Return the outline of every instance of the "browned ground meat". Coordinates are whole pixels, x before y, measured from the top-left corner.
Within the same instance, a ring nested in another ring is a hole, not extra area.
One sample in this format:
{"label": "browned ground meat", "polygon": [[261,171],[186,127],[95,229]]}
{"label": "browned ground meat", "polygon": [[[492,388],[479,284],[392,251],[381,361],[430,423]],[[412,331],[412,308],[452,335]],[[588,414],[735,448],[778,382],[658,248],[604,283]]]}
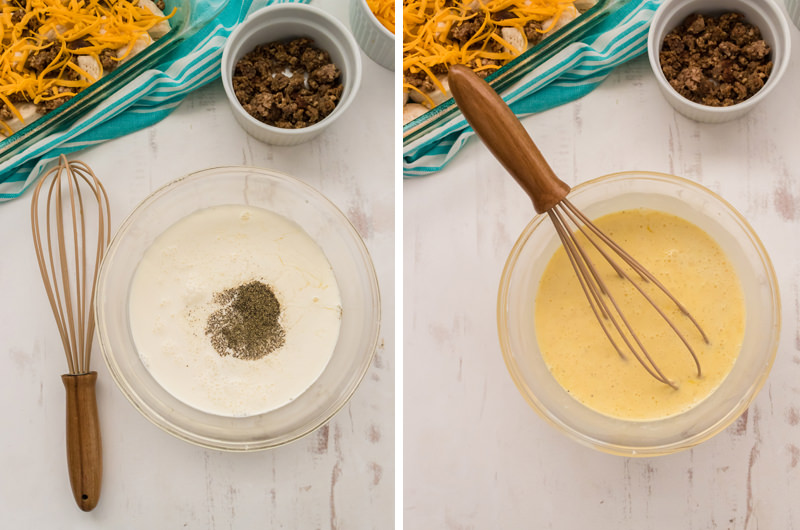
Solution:
{"label": "browned ground meat", "polygon": [[37,17],[33,17],[27,22],[26,27],[30,34],[34,33],[37,33],[42,24],[41,23]]}
{"label": "browned ground meat", "polygon": [[[479,77],[484,78],[493,73],[503,64],[500,61],[492,59],[482,59],[479,66],[476,61],[470,61],[466,66],[474,70],[477,70],[476,73]],[[486,68],[479,70],[477,69],[485,66],[497,66],[498,68]]]}
{"label": "browned ground meat", "polygon": [[428,92],[433,91],[434,87],[433,83],[427,75],[421,72],[417,73],[404,73],[404,82],[418,88],[424,92]]}
{"label": "browned ground meat", "polygon": [[91,43],[84,39],[77,39],[66,44],[68,50],[77,50],[81,48],[90,47]]}
{"label": "browned ground meat", "polygon": [[99,59],[104,71],[105,72],[109,72],[116,68],[119,63],[116,59],[115,61],[116,56],[115,51],[108,49],[104,49],[99,55]]}
{"label": "browned ground meat", "polygon": [[477,16],[453,26],[450,31],[450,38],[454,41],[462,45],[468,42],[477,32],[479,30],[485,19],[485,15],[480,12]]}
{"label": "browned ground meat", "polygon": [[311,72],[311,79],[321,84],[331,84],[338,78],[340,74],[337,67],[334,64],[330,63],[318,67]]}
{"label": "browned ground meat", "polygon": [[539,43],[543,38],[543,34],[538,30],[542,30],[542,26],[541,22],[535,21],[529,21],[524,27],[525,35],[528,41],[529,47]]}
{"label": "browned ground meat", "polygon": [[[41,102],[37,104],[37,108],[41,113],[46,113],[58,107],[67,101],[72,97],[70,96],[63,96],[50,100]],[[68,89],[63,88],[59,91],[57,86],[50,90],[53,95],[57,94],[61,92],[66,92]],[[57,90],[56,92],[52,92],[52,90]]]}
{"label": "browned ground meat", "polygon": [[25,64],[29,68],[37,73],[41,73],[56,57],[59,51],[55,46],[51,45],[50,46],[29,55]]}
{"label": "browned ground meat", "polygon": [[0,102],[0,119],[5,120],[9,120],[13,118],[14,116],[9,107],[4,103]]}
{"label": "browned ground meat", "polygon": [[328,53],[313,46],[313,41],[306,38],[298,38],[287,43],[274,42],[259,46],[238,61],[233,74],[233,84],[235,95],[246,111],[255,118],[269,125],[284,128],[301,128],[317,123],[332,112],[342,95],[341,72],[332,62]]}
{"label": "browned ground meat", "polygon": [[325,66],[333,66],[327,52],[322,51],[312,47],[307,47],[302,53],[300,57],[300,61],[303,67],[307,72],[311,72]]}
{"label": "browned ground meat", "polygon": [[683,96],[692,101],[711,106],[729,106],[743,101],[753,96],[766,82],[773,66],[770,56],[770,48],[762,38],[759,29],[744,21],[743,15],[736,13],[727,13],[717,17],[694,14],[689,16],[675,29],[665,37],[660,54],[660,60],[663,73],[671,86]]}

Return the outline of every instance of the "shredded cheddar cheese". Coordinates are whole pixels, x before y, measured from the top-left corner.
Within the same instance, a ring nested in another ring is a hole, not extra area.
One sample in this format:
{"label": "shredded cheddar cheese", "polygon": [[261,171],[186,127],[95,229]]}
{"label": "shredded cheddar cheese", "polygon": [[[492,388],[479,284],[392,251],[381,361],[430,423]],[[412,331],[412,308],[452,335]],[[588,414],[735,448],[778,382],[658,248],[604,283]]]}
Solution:
{"label": "shredded cheddar cheese", "polygon": [[[0,26],[2,46],[0,50],[0,127],[5,135],[11,134],[14,129],[6,122],[14,118],[25,124],[26,118],[20,111],[21,106],[37,105],[41,114],[72,97],[103,75],[103,64],[115,64],[125,60],[133,51],[138,40],[149,39],[148,30],[174,15],[160,16],[135,0],[0,0]],[[56,103],[48,107],[47,102]],[[83,58],[82,67],[79,58]]]}
{"label": "shredded cheddar cheese", "polygon": [[391,32],[395,34],[395,4],[394,0],[366,0],[368,6],[379,22]]}
{"label": "shredded cheddar cheese", "polygon": [[[450,65],[463,64],[486,76],[523,53],[530,45],[525,31],[543,35],[549,32],[567,9],[574,10],[573,0],[403,0],[403,56],[404,90],[423,95],[427,106],[433,106],[433,102],[427,94],[431,88],[447,92],[436,75],[445,75]],[[503,28],[513,28],[505,34],[515,35],[520,42],[514,43],[504,36]]]}

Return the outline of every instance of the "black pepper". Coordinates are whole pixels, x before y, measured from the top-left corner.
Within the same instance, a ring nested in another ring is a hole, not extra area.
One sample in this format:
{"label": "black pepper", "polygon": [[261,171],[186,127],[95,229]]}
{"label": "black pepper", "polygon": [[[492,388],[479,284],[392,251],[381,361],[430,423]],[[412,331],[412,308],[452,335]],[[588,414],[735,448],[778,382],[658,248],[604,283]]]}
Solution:
{"label": "black pepper", "polygon": [[252,360],[259,359],[282,347],[285,341],[285,331],[280,323],[281,307],[271,287],[259,281],[253,281],[216,293],[213,298],[214,303],[223,306],[209,315],[205,332],[210,338],[211,344],[220,356],[232,356],[237,359]]}

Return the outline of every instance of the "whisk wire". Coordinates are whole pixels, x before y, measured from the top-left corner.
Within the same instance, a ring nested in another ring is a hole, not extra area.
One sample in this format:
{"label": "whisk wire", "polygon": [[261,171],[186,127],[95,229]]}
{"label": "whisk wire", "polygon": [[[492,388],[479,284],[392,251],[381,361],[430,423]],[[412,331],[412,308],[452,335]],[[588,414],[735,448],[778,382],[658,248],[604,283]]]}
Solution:
{"label": "whisk wire", "polygon": [[[606,251],[600,253],[622,279],[634,284],[642,294],[638,279],[635,283],[618,262],[624,262],[639,275],[643,283],[651,282],[667,296],[694,325],[708,344],[708,338],[692,315],[665,287],[599,229],[566,198],[571,187],[557,177],[518,119],[505,102],[490,86],[467,67],[454,64],[449,70],[448,79],[454,99],[470,126],[530,197],[537,214],[547,212],[556,229],[587,299],[604,332],[620,355],[624,356],[619,346],[622,342],[651,376],[675,388],[676,384],[665,377],[642,344],[586,252],[581,241],[584,235],[596,247],[603,245]],[[671,324],[692,355],[699,377],[701,373],[699,361],[683,335]],[[672,322],[650,297],[646,297],[651,306],[667,321]],[[612,325],[619,337],[613,337]],[[578,228],[569,226],[570,222]]]}
{"label": "whisk wire", "polygon": [[[93,178],[86,180],[94,195],[98,198],[98,202],[102,204],[98,211],[98,229],[95,259],[95,263],[99,264],[110,241],[110,205],[107,194],[100,180],[96,178],[90,168],[81,162],[77,162],[76,165],[85,175],[89,175]],[[99,267],[96,266],[93,271],[89,301],[94,300],[96,286]],[[88,321],[88,327],[93,330],[95,326],[94,311],[89,310]],[[85,353],[85,365],[88,371],[91,348],[89,345]]]}
{"label": "whisk wire", "polygon": [[[67,331],[67,325],[61,307],[61,299],[58,284],[50,283],[47,266],[47,261],[44,256],[44,249],[42,245],[41,232],[37,219],[37,210],[32,207],[31,216],[34,244],[37,260],[47,294],[56,322],[59,333],[65,352],[70,351],[69,335]],[[46,235],[50,270],[55,270],[53,259],[50,214],[50,210],[48,206],[46,218]],[[35,188],[32,204],[36,205],[38,202],[42,183]],[[75,373],[71,356],[67,353],[67,360],[70,373]],[[47,196],[49,205],[49,196],[52,192],[52,188]]]}
{"label": "whisk wire", "polygon": [[[78,329],[87,329],[86,315],[87,311],[91,314],[91,303],[87,304],[85,287],[86,283],[86,227],[83,198],[81,192],[78,178],[69,165],[65,169],[70,187],[70,203],[72,212],[74,252],[76,256],[80,251],[81,257],[79,262],[81,266],[76,267],[75,274],[78,320]],[[87,364],[85,363],[87,352],[90,348],[92,335],[78,334],[79,369],[82,371],[86,370]],[[80,223],[77,223],[76,212],[80,213]],[[77,197],[78,208],[74,206]]]}
{"label": "whisk wire", "polygon": [[[643,282],[653,284],[675,304],[684,316],[688,318],[700,333],[705,343],[709,342],[704,331],[687,309],[675,298],[657,278],[596,226],[579,210],[565,198],[562,208],[570,214],[573,221],[586,238],[623,279],[628,280],[633,286],[638,291],[669,326],[688,350],[694,362],[698,377],[702,376],[702,371],[698,356],[685,335],[645,290],[626,273],[604,249],[592,238],[588,236],[584,227],[588,229],[605,243],[627,264],[638,273]],[[655,366],[646,350],[642,347],[645,355],[650,361]],[[580,219],[581,223],[576,222],[575,217]]]}
{"label": "whisk wire", "polygon": [[[89,371],[94,322],[92,303],[99,263],[111,237],[107,229],[110,222],[110,207],[107,195],[103,186],[88,166],[79,162],[70,162],[62,155],[59,165],[44,175],[34,191],[31,212],[31,220],[35,251],[40,271],[66,355],[70,374],[83,374]],[[87,205],[82,187],[87,188],[96,201],[98,218],[97,237],[93,263],[89,263],[87,251]],[[39,203],[41,192],[47,186],[44,216]],[[46,247],[42,237],[41,219],[45,222]],[[89,283],[89,267],[93,276]]]}
{"label": "whisk wire", "polygon": [[[80,279],[80,270],[84,264],[84,260],[78,259],[79,251],[77,242],[76,211],[74,202],[75,196],[71,177],[67,171],[67,183],[69,191],[70,209],[74,242],[72,255],[76,257],[75,286],[75,298],[73,302],[73,290],[65,287],[63,291],[65,308],[67,313],[68,322],[75,322],[75,309],[80,315],[80,292],[81,288]],[[65,236],[63,193],[61,186],[56,186],[56,210],[59,221],[56,225],[58,234],[58,248],[62,279],[64,287],[70,285],[67,251],[67,240]],[[79,321],[78,326],[72,326],[68,329],[72,331],[70,335],[72,350],[79,360],[82,347],[81,323]],[[79,361],[76,369],[83,371]]]}
{"label": "whisk wire", "polygon": [[597,320],[606,336],[621,358],[626,359],[625,355],[614,339],[612,335],[606,326],[605,321],[609,319],[609,314],[600,293],[598,292],[599,286],[586,280],[583,269],[585,266],[582,261],[577,258],[577,252],[568,234],[568,228],[566,228],[557,213],[551,210],[547,212],[560,238],[565,249],[566,254],[575,273],[581,287]]}
{"label": "whisk wire", "polygon": [[592,223],[584,214],[565,198],[562,202],[569,208],[569,211],[576,215],[583,225],[587,227],[591,230],[606,244],[627,264],[638,273],[643,280],[650,282],[654,285],[673,302],[684,316],[686,316],[701,335],[705,344],[710,342],[704,330],[689,311],[655,276],[622,248],[614,241]]}
{"label": "whisk wire", "polygon": [[[592,235],[604,240],[610,240],[607,235],[600,230],[570,203],[565,200],[560,204],[556,206],[570,219],[577,229],[614,270],[621,279],[626,280],[639,292],[677,334],[688,349],[695,362],[700,376],[699,365],[694,351],[683,335],[661,309],[655,303],[652,299],[624,270],[596,240]],[[638,347],[638,351],[632,346],[614,319],[612,321],[628,347],[637,359],[654,378],[677,389],[675,384],[668,379],[659,368],[630,324],[625,314],[617,303],[583,247],[575,241],[576,245],[592,273],[594,278],[599,282],[602,292],[606,295],[613,306],[616,314],[623,323],[626,330]],[[647,277],[641,274],[642,268],[635,260],[641,279],[647,283]],[[625,252],[614,243],[612,250]],[[578,222],[578,213],[584,222]]]}
{"label": "whisk wire", "polygon": [[[565,246],[569,246],[569,253],[573,253],[575,257],[575,262],[580,268],[574,272],[579,272],[585,275],[588,287],[589,286],[594,298],[602,310],[602,315],[607,318],[610,314],[603,300],[603,295],[607,294],[607,290],[597,270],[584,250],[572,237],[572,230],[562,217],[560,211],[555,207],[547,213],[549,213],[553,222],[557,224],[560,238]],[[588,281],[591,279],[595,281]]]}
{"label": "whisk wire", "polygon": [[[699,378],[702,374],[701,367],[696,353],[685,335],[638,282],[634,281],[605,248],[602,244],[606,245],[625,263],[639,275],[643,282],[651,283],[667,296],[692,323],[698,330],[706,343],[708,340],[705,333],[691,314],[653,275],[621,248],[566,199],[562,201],[548,212],[556,227],[557,232],[567,253],[584,292],[605,334],[617,352],[624,356],[594,307],[595,303],[600,306],[602,315],[610,321],[629,350],[649,373],[658,380],[675,388],[675,384],[666,377],[650,355],[598,272],[596,267],[581,245],[575,238],[575,232],[580,233],[595,249],[621,278],[628,281],[643,297],[673,331],[688,350],[694,362]],[[613,308],[613,314],[604,300],[607,298]],[[633,347],[627,336],[632,338],[637,347]],[[623,327],[618,324],[617,319],[622,321]],[[576,228],[571,229],[567,220]],[[597,288],[592,287],[592,283],[597,283]],[[588,284],[588,288],[583,286],[584,281]],[[604,296],[597,296],[598,291]]]}
{"label": "whisk wire", "polygon": [[[594,308],[595,303],[602,307],[605,318],[598,318],[598,312],[594,311],[597,319],[606,336],[621,357],[626,358],[622,351],[605,325],[604,320],[608,320],[612,325],[627,348],[650,375],[659,381],[677,389],[677,386],[664,375],[652,359],[600,275],[591,259],[576,239],[573,232],[562,217],[562,209],[557,206],[548,211],[556,226],[557,232],[566,251],[577,277],[581,283],[586,282],[590,287],[590,291],[594,293],[601,292],[602,296],[595,295],[591,297],[587,296],[590,307]],[[606,299],[611,303],[611,309],[607,304]],[[632,338],[637,347],[630,342]],[[616,270],[622,271],[617,267],[612,267]]]}

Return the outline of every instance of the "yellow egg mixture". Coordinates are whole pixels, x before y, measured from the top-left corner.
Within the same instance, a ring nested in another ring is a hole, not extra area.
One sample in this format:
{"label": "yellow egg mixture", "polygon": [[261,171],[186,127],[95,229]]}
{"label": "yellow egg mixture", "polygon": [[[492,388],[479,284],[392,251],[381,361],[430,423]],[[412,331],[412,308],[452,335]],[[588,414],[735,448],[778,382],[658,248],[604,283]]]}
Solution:
{"label": "yellow egg mixture", "polygon": [[734,268],[718,244],[700,228],[676,216],[648,209],[618,211],[595,220],[596,224],[654,275],[693,315],[709,338],[709,345],[704,342],[699,332],[674,304],[647,284],[645,288],[690,341],[700,361],[703,376],[699,377],[690,353],[673,331],[628,281],[619,278],[595,251],[592,259],[645,347],[664,375],[678,386],[677,390],[653,378],[629,352],[623,360],[605,336],[592,311],[563,248],[554,254],[543,275],[536,298],[535,315],[536,334],[545,362],[560,385],[583,404],[605,415],[632,420],[658,419],[680,413],[694,406],[713,392],[731,370],[740,349],[744,333],[745,311],[741,285]]}

